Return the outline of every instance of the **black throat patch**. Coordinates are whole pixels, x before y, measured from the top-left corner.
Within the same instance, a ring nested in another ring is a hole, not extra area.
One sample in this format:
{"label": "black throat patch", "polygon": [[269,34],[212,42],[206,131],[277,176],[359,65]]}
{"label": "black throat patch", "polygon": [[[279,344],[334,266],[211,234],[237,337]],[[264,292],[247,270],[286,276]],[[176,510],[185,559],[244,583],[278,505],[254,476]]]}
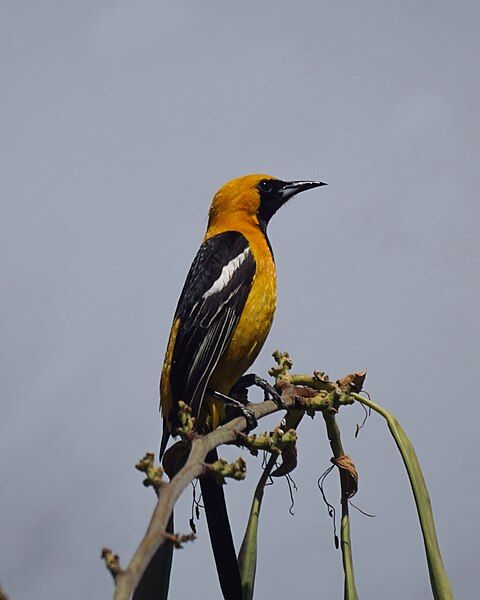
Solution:
{"label": "black throat patch", "polygon": [[[257,215],[260,228],[265,238],[271,253],[273,259],[275,260],[273,250],[267,234],[267,227],[271,218],[285,202],[284,198],[281,196],[280,191],[285,184],[282,180],[275,179],[261,181],[257,187],[260,197],[260,203]],[[270,189],[264,189],[263,183],[270,185]]]}

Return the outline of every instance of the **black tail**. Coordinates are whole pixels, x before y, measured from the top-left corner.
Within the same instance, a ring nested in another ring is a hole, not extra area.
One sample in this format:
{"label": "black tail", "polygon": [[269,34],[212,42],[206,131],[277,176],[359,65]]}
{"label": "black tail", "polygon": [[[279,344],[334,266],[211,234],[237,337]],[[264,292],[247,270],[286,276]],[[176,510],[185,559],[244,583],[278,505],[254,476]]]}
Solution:
{"label": "black tail", "polygon": [[[201,477],[200,482],[203,501],[205,508],[209,532],[221,588],[225,600],[242,600],[242,589],[239,568],[228,516],[223,486],[217,484],[212,477]],[[215,448],[206,456],[206,463],[212,463],[219,459]]]}

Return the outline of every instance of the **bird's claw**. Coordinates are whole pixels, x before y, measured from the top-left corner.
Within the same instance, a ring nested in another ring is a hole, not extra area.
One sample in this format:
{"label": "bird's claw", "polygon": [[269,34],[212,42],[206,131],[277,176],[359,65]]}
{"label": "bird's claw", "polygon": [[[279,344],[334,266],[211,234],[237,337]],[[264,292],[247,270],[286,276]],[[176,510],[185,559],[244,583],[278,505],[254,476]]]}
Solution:
{"label": "bird's claw", "polygon": [[258,378],[256,383],[264,392],[264,396],[265,400],[272,400],[276,404],[278,408],[286,410],[288,409],[287,405],[283,402],[282,397],[274,387],[264,379]]}
{"label": "bird's claw", "polygon": [[235,409],[240,412],[245,419],[247,423],[246,433],[247,433],[254,429],[258,426],[258,422],[253,411],[245,406],[245,405],[235,398],[228,396],[217,391],[208,391],[214,398],[223,402],[227,405]]}
{"label": "bird's claw", "polygon": [[248,374],[241,377],[232,389],[234,391],[238,393],[240,390],[244,390],[255,385],[264,391],[264,400],[273,400],[277,406],[281,409],[287,410],[288,408],[283,401],[280,394],[277,391],[269,382],[255,374]]}
{"label": "bird's claw", "polygon": [[280,394],[275,390],[274,389],[275,394],[272,394],[272,398],[271,398],[275,403],[279,409],[289,410],[288,409],[289,407],[285,404]]}
{"label": "bird's claw", "polygon": [[256,417],[253,411],[246,407],[241,406],[241,410],[242,414],[243,415],[247,423],[247,428],[246,426],[245,433],[247,434],[258,426],[258,422]]}

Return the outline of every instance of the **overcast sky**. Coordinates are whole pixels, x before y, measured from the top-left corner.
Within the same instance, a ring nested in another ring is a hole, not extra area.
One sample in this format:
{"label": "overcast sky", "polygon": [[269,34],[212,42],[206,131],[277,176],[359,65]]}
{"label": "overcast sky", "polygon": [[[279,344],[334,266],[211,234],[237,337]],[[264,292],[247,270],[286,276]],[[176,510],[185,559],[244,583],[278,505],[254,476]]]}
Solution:
{"label": "overcast sky", "polygon": [[[143,533],[154,505],[154,493],[144,489],[133,465],[144,452],[159,448],[158,379],[173,311],[187,271],[203,235],[210,198],[223,181],[251,172],[267,172],[284,179],[320,178],[330,186],[300,195],[276,215],[269,228],[279,272],[278,309],[274,326],[254,369],[265,376],[275,349],[289,350],[300,373],[323,369],[335,377],[368,367],[367,391],[400,419],[415,445],[429,486],[444,560],[458,599],[478,599],[479,403],[476,392],[479,368],[479,203],[480,7],[478,2],[321,2],[3,1],[0,9],[2,80],[0,255],[2,379],[0,430],[0,580],[13,600],[110,598],[113,584],[98,555],[103,544],[115,549],[125,566]],[[377,518],[352,513],[352,544],[360,599],[430,599],[428,576],[412,496],[399,455],[380,418],[373,416],[357,440],[353,433],[364,412],[357,405],[342,410],[339,419],[346,451],[353,457],[361,477],[356,503]],[[301,426],[295,516],[289,516],[289,495],[284,479],[267,489],[261,524],[256,596],[259,600],[342,597],[341,555],[332,544],[332,525],[315,483],[331,456],[321,418]],[[193,597],[220,598],[203,517],[197,541],[175,554],[171,600]],[[259,474],[259,460],[250,459],[247,482],[227,485],[228,498],[237,544],[241,542],[252,493]],[[176,529],[187,533],[191,497],[189,492],[176,510]],[[331,503],[339,498],[337,475],[333,472],[325,487]],[[220,454],[234,459],[241,451],[229,448]]]}

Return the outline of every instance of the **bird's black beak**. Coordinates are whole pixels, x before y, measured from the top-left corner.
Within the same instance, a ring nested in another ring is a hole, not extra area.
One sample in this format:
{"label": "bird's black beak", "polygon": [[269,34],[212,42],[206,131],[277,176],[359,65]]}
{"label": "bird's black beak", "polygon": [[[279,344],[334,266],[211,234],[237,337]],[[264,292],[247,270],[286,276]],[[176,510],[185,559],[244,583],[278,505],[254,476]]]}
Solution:
{"label": "bird's black beak", "polygon": [[299,193],[312,188],[328,185],[322,182],[316,181],[294,181],[290,182],[287,182],[280,188],[278,192],[284,202],[290,198]]}

